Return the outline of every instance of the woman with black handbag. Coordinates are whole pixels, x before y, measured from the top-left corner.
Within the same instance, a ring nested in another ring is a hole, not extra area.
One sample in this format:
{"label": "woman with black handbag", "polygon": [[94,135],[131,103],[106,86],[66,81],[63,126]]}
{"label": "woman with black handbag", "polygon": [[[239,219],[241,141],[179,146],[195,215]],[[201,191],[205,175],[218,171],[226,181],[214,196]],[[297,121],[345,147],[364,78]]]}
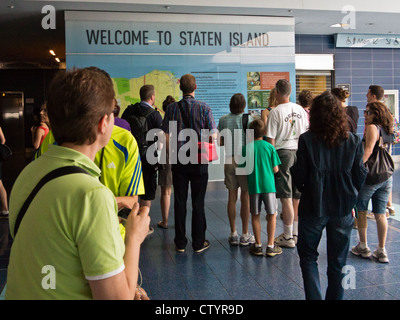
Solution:
{"label": "woman with black handbag", "polygon": [[365,144],[363,160],[369,170],[366,181],[359,194],[357,202],[358,216],[358,232],[360,241],[357,246],[352,247],[351,252],[356,255],[365,258],[371,257],[371,251],[367,244],[367,223],[368,203],[372,199],[372,211],[375,217],[377,225],[378,241],[378,247],[372,254],[372,256],[382,263],[388,263],[389,261],[385,247],[388,225],[386,215],[386,207],[392,187],[392,176],[394,169],[394,164],[390,154],[390,150],[393,139],[393,117],[386,105],[381,102],[368,103],[364,112],[366,124],[366,128],[363,140]]}

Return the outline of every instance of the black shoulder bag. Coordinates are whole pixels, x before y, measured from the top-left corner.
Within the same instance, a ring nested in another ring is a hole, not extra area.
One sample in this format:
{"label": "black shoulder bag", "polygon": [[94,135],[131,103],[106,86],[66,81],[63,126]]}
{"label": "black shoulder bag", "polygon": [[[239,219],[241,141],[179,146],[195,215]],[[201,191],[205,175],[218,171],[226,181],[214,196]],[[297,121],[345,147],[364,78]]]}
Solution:
{"label": "black shoulder bag", "polygon": [[14,230],[14,238],[15,238],[20,225],[23,218],[29,206],[34,198],[43,186],[48,182],[54,179],[65,175],[77,173],[82,173],[89,174],[86,170],[76,166],[65,166],[67,167],[62,167],[54,170],[50,172],[42,178],[33,190],[24,203],[19,212],[15,223]]}
{"label": "black shoulder bag", "polygon": [[394,169],[394,162],[391,156],[384,145],[381,130],[383,129],[379,126],[379,139],[376,143],[372,154],[367,161],[366,164],[369,171],[367,175],[365,183],[368,185],[372,185],[376,184],[381,183],[387,180],[393,175]]}

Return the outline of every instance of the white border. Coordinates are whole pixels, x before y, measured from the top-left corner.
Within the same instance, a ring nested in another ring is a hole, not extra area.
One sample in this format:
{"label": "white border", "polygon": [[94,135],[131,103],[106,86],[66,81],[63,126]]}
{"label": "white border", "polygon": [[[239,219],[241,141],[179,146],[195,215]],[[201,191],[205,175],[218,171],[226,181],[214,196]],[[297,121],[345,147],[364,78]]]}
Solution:
{"label": "white border", "polygon": [[123,264],[122,266],[115,270],[105,274],[96,276],[85,276],[85,278],[89,281],[101,280],[109,278],[116,275],[120,273],[125,269],[125,265]]}
{"label": "white border", "polygon": [[384,94],[387,95],[393,95],[394,97],[395,109],[395,113],[394,115],[396,119],[399,119],[399,90],[384,90]]}

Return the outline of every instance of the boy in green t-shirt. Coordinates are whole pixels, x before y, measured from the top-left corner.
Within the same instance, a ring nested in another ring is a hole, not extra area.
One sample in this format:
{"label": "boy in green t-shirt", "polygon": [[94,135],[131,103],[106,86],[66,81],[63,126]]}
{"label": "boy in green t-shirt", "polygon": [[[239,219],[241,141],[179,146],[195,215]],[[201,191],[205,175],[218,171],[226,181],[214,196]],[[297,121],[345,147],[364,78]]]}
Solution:
{"label": "boy in green t-shirt", "polygon": [[[248,188],[250,197],[250,211],[252,218],[252,226],[256,242],[250,248],[250,253],[259,256],[263,256],[261,237],[261,229],[260,216],[262,202],[264,204],[267,215],[267,226],[268,242],[266,252],[266,256],[274,256],[282,253],[282,249],[274,243],[274,239],[276,224],[277,203],[275,195],[276,190],[275,185],[274,175],[279,169],[278,167],[281,163],[278,155],[274,147],[269,143],[263,140],[265,132],[265,126],[263,120],[254,120],[250,125],[249,129],[254,131],[254,140],[243,148],[243,156],[247,164],[246,167],[254,169],[247,173]],[[254,167],[248,164],[248,162],[254,162]]]}

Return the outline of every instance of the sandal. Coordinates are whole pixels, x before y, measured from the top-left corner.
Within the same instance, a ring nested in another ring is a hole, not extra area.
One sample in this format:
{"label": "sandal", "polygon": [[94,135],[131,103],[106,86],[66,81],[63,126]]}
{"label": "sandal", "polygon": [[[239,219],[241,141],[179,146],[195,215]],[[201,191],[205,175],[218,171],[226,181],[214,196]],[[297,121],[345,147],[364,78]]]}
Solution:
{"label": "sandal", "polygon": [[158,227],[164,229],[168,229],[168,224],[166,224],[164,225],[162,221],[159,221],[157,224]]}

